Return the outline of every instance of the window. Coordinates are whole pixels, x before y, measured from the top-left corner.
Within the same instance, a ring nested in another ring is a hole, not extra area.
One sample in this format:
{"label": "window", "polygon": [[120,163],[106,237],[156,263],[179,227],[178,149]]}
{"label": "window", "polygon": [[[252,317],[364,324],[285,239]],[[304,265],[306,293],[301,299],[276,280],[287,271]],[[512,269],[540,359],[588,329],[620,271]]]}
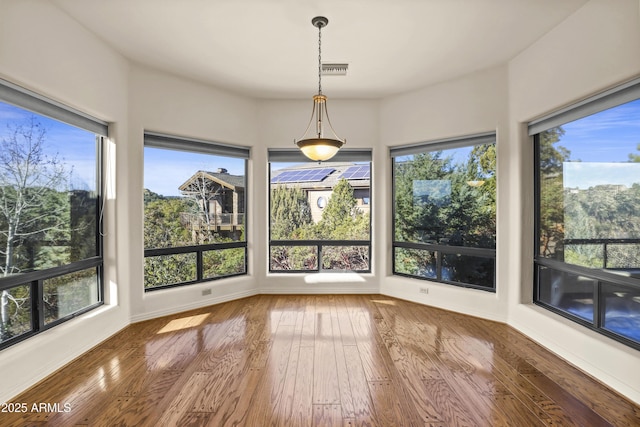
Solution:
{"label": "window", "polygon": [[391,148],[393,167],[393,270],[394,274],[486,290],[495,291],[496,199],[496,164],[495,133]]}
{"label": "window", "polygon": [[144,289],[148,291],[240,275],[247,274],[246,209],[246,172],[249,149],[245,148],[151,133],[146,133],[144,137],[144,244],[145,248]]}
{"label": "window", "polygon": [[319,209],[324,209],[324,208],[326,205],[327,201],[325,197],[323,196],[321,196],[317,198],[317,205]]}
{"label": "window", "polygon": [[270,225],[269,272],[328,272],[343,271],[370,272],[371,235],[370,226],[370,206],[362,201],[370,198],[370,183],[371,151],[342,150],[329,162],[315,163],[308,160],[298,150],[269,150],[270,170]]}
{"label": "window", "polygon": [[0,81],[0,348],[7,347],[103,304],[102,269],[103,262],[100,223],[102,206],[101,185],[101,149],[103,136],[107,136],[107,124],[5,81]]}
{"label": "window", "polygon": [[529,129],[535,143],[536,203],[535,303],[633,347],[640,348],[640,138],[640,80],[594,97],[580,104],[530,124]]}

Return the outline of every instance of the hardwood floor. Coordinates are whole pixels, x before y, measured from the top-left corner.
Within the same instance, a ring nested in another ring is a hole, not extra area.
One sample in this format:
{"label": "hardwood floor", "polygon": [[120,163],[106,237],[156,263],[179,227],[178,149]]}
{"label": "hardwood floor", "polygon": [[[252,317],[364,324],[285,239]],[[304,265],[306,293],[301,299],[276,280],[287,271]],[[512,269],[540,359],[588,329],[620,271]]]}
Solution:
{"label": "hardwood floor", "polygon": [[[292,296],[261,295],[132,325],[11,401],[27,404],[28,412],[15,414],[0,413],[0,426],[76,425],[103,426],[419,426],[640,426],[640,409],[506,325],[440,310],[380,295]],[[42,412],[34,411],[33,404],[50,403]]]}

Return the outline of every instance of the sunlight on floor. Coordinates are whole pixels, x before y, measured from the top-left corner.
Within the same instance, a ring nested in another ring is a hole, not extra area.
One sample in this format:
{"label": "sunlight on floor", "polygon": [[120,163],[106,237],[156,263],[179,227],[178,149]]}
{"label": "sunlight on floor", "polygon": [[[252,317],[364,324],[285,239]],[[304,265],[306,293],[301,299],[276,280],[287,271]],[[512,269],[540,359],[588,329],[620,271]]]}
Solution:
{"label": "sunlight on floor", "polygon": [[310,274],[304,277],[305,282],[309,284],[327,283],[364,282],[365,280],[362,276],[356,273],[344,272],[346,273],[322,273]]}
{"label": "sunlight on floor", "polygon": [[396,306],[396,302],[392,300],[370,300],[374,303],[379,304],[383,304],[387,305]]}
{"label": "sunlight on floor", "polygon": [[202,314],[200,315],[196,315],[173,320],[171,321],[156,333],[159,334],[181,330],[190,328],[201,325],[210,314]]}

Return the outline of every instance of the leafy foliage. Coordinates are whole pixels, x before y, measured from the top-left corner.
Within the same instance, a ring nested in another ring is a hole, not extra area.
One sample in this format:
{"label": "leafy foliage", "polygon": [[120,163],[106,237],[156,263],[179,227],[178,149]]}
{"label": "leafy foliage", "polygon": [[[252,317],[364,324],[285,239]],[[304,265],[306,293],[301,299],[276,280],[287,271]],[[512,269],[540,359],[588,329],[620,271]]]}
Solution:
{"label": "leafy foliage", "polygon": [[540,179],[540,227],[539,231],[540,245],[540,252],[542,256],[550,257],[557,253],[561,253],[564,236],[564,217],[563,172],[563,162],[570,158],[570,151],[564,147],[557,144],[565,133],[561,126],[539,133]]}
{"label": "leafy foliage", "polygon": [[[320,241],[345,240],[369,240],[369,215],[360,211],[357,207],[357,201],[354,195],[354,190],[346,179],[341,179],[334,187],[328,202],[322,213],[322,217],[317,224],[313,223],[307,196],[301,188],[278,186],[271,191],[271,240],[316,240]],[[339,270],[367,270],[369,266],[369,257],[368,246],[341,246],[324,244],[322,257],[322,269]],[[314,270],[319,267],[317,250],[315,246],[284,246],[272,247],[270,258],[271,268],[275,270]]]}
{"label": "leafy foliage", "polygon": [[184,199],[178,198],[157,198],[145,204],[144,217],[144,248],[163,248],[183,246],[192,244],[191,237],[189,231],[181,222],[181,214],[189,210],[189,205]]}
{"label": "leafy foliage", "polygon": [[[465,246],[489,248],[495,247],[495,172],[488,169],[495,166],[495,151],[488,148],[472,150],[465,164],[454,163],[452,156],[443,157],[443,151],[421,153],[414,156],[411,161],[395,162],[395,241],[435,243],[443,243],[455,246]],[[482,183],[478,186],[474,186],[469,183]]]}
{"label": "leafy foliage", "polygon": [[[568,189],[564,191],[565,207],[565,219],[564,226],[566,239],[640,239],[640,184],[633,184],[631,188],[621,189],[615,186],[598,186],[578,191]],[[603,244],[566,245],[563,255],[565,262],[593,268],[605,268],[605,256]],[[620,243],[607,245],[606,266],[612,268],[632,268],[640,266],[640,245]]]}
{"label": "leafy foliage", "polygon": [[[202,205],[195,197],[172,197],[168,198],[145,189],[144,194],[145,200],[144,223],[144,243],[146,249],[159,248],[169,248],[244,240],[244,226],[240,232],[233,235],[226,235],[220,232],[192,226],[188,219],[204,213],[199,210]],[[196,258],[194,253],[146,257],[144,270],[145,288],[151,288],[161,286],[193,281],[197,279],[197,265]],[[203,253],[203,278],[211,278],[235,274],[245,271],[245,252],[243,248],[236,249],[212,250]]]}
{"label": "leafy foliage", "polygon": [[[0,256],[3,261],[0,265],[0,272],[5,276],[27,270],[36,268],[36,264],[50,266],[52,262],[51,256],[56,257],[63,263],[68,262],[68,248],[62,250],[64,254],[52,247],[69,243],[70,223],[70,208],[69,197],[65,192],[68,185],[69,175],[60,159],[56,156],[49,156],[45,154],[46,131],[35,116],[31,116],[26,124],[19,123],[8,125],[9,133],[0,143],[0,244]],[[38,252],[43,247],[47,247],[45,256],[38,261]]]}
{"label": "leafy foliage", "polygon": [[[629,157],[629,161],[634,162],[640,162],[640,154],[630,153],[628,157]],[[640,151],[640,144],[637,145],[637,150]]]}
{"label": "leafy foliage", "polygon": [[[637,244],[608,244],[606,251],[602,243],[564,243],[569,239],[593,240],[598,239],[640,239],[640,183],[633,184],[631,188],[614,185],[599,185],[586,189],[564,188],[563,179],[563,163],[570,159],[570,151],[560,144],[564,131],[559,127],[540,133],[540,231],[540,255],[573,264],[594,268],[608,267],[613,268],[631,268],[640,265],[640,252]],[[630,161],[640,161],[640,156],[629,154]]]}
{"label": "leafy foliage", "polygon": [[[395,206],[394,241],[495,249],[496,211],[496,178],[495,174],[496,160],[495,144],[474,146],[468,153],[466,161],[460,159],[461,151],[453,150],[418,153],[406,159],[396,159],[394,166],[394,200]],[[493,287],[494,264],[492,259],[472,256],[461,256],[454,251],[442,255],[442,279]],[[395,272],[429,278],[436,278],[436,250],[395,248]]]}
{"label": "leafy foliage", "polygon": [[295,231],[308,226],[312,224],[311,209],[305,194],[301,188],[297,187],[288,188],[284,186],[280,185],[271,190],[271,236],[272,240],[288,239],[292,237]]}
{"label": "leafy foliage", "polygon": [[[69,185],[72,171],[57,154],[47,155],[47,131],[34,114],[26,120],[7,123],[7,135],[0,142],[0,274],[5,276],[60,266],[96,255],[96,197],[91,192],[82,190],[69,191]],[[25,285],[3,290],[0,296],[0,333],[2,341],[31,329],[31,288]],[[46,311],[58,314],[61,299],[68,309],[78,310],[95,302],[83,297],[83,293],[75,290],[71,293],[63,291],[63,287],[44,288],[43,297]],[[95,271],[91,271],[94,286],[89,290],[96,295]],[[46,281],[51,284],[65,278],[53,278]]]}

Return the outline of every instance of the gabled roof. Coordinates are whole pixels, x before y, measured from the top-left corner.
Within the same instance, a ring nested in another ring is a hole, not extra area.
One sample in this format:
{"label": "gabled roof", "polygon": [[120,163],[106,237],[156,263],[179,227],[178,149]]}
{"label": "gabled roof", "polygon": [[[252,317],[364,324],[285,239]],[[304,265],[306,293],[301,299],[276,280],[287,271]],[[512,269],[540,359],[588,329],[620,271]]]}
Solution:
{"label": "gabled roof", "polygon": [[197,180],[202,177],[223,187],[238,191],[245,188],[245,177],[240,175],[232,175],[225,171],[223,172],[212,172],[200,170],[193,175],[179,187],[179,190],[184,192],[189,191],[189,186]]}

